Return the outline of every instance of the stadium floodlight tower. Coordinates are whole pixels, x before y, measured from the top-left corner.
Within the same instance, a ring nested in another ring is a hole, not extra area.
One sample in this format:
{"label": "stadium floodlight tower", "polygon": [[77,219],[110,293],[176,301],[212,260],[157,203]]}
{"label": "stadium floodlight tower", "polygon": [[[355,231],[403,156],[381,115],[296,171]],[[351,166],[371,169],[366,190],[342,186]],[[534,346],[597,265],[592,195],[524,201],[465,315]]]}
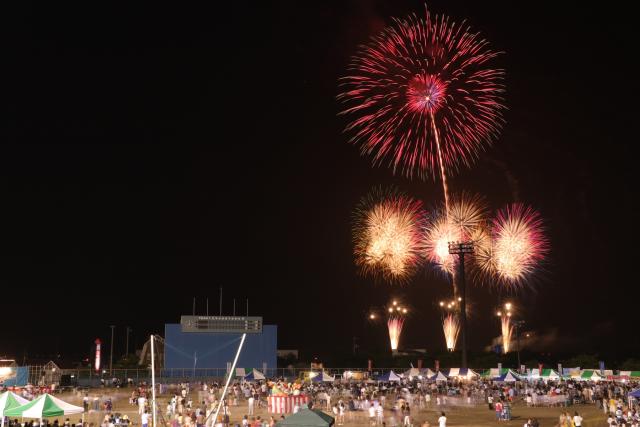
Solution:
{"label": "stadium floodlight tower", "polygon": [[448,244],[449,254],[456,255],[459,257],[458,270],[458,284],[460,288],[460,293],[461,303],[460,307],[461,315],[461,326],[462,368],[467,368],[467,350],[466,333],[467,329],[466,308],[466,294],[465,271],[465,265],[464,263],[465,255],[474,253],[474,246],[472,241],[466,241],[464,242],[449,242]]}

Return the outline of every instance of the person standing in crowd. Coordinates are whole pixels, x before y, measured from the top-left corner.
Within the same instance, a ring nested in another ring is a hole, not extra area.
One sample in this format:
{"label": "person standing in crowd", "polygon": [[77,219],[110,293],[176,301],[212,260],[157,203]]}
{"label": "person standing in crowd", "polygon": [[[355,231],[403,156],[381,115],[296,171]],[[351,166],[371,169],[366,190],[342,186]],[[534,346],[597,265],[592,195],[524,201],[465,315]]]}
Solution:
{"label": "person standing in crowd", "polygon": [[577,411],[575,411],[573,419],[574,427],[582,427],[582,423],[583,419],[579,414]]}
{"label": "person standing in crowd", "polygon": [[254,404],[255,400],[253,396],[254,395],[250,395],[248,399],[248,415],[254,415]]}
{"label": "person standing in crowd", "polygon": [[408,403],[407,403],[404,408],[403,413],[403,426],[407,427],[411,427],[410,407]]}
{"label": "person standing in crowd", "polygon": [[445,415],[445,412],[441,412],[441,416],[438,419],[439,427],[446,427],[447,419]]}
{"label": "person standing in crowd", "polygon": [[150,418],[148,413],[146,410],[142,413],[141,417],[141,421],[142,427],[148,427],[149,422],[149,418]]}
{"label": "person standing in crowd", "polygon": [[146,399],[145,397],[141,395],[138,399],[138,409],[139,415],[140,415],[144,414],[145,411]]}
{"label": "person standing in crowd", "polygon": [[495,409],[496,419],[498,421],[502,420],[502,415],[503,405],[501,401],[499,400],[494,406]]}

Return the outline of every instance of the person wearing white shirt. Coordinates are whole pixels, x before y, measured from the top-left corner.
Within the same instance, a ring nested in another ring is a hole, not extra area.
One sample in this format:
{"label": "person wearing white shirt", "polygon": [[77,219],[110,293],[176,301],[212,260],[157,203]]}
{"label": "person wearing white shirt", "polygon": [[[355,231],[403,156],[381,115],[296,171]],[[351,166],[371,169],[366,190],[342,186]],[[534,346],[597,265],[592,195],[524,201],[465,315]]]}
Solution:
{"label": "person wearing white shirt", "polygon": [[441,412],[441,416],[438,419],[439,427],[446,427],[446,423],[447,419],[444,412]]}
{"label": "person wearing white shirt", "polygon": [[579,415],[577,411],[574,413],[573,422],[575,427],[581,427],[582,425],[583,418]]}
{"label": "person wearing white shirt", "polygon": [[141,416],[141,421],[142,427],[148,427],[149,421],[149,414],[145,411]]}
{"label": "person wearing white shirt", "polygon": [[374,406],[369,406],[368,411],[368,413],[371,426],[375,424],[375,417],[376,415]]}

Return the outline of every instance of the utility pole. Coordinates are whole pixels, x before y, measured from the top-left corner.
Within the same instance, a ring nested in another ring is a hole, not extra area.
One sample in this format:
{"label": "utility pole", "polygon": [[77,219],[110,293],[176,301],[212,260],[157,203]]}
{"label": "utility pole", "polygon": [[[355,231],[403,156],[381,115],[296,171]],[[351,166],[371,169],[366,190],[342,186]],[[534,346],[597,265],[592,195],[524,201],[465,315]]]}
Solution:
{"label": "utility pole", "polygon": [[128,325],[126,328],[126,353],[125,355],[128,359],[129,351],[129,335],[132,330]]}
{"label": "utility pole", "polygon": [[513,323],[516,329],[517,350],[517,355],[518,371],[520,372],[521,363],[520,354],[520,330],[521,326],[525,323],[523,320],[519,320]]}
{"label": "utility pole", "polygon": [[111,329],[111,338],[110,357],[110,366],[109,364],[110,372],[110,376],[112,376],[113,372],[113,355],[114,337],[114,333],[115,325],[110,325]]}
{"label": "utility pole", "polygon": [[465,268],[464,263],[464,258],[465,254],[472,254],[474,251],[473,242],[469,241],[470,242],[449,242],[448,244],[449,254],[458,255],[459,259],[459,267],[458,274],[461,293],[461,322],[462,344],[462,368],[467,368],[467,346],[466,337],[467,333],[466,298]]}

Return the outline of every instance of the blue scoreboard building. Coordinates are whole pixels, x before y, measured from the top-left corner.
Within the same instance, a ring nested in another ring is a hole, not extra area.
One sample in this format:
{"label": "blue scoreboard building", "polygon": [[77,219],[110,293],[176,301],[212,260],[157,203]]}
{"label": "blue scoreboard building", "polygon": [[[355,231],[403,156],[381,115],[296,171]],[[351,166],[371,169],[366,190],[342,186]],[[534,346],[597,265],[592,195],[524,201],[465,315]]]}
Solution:
{"label": "blue scoreboard building", "polygon": [[262,317],[228,316],[181,316],[181,324],[165,324],[164,363],[166,369],[182,369],[221,368],[226,369],[233,361],[243,333],[247,335],[236,367],[263,369],[273,369],[277,367],[277,325],[262,325]]}

